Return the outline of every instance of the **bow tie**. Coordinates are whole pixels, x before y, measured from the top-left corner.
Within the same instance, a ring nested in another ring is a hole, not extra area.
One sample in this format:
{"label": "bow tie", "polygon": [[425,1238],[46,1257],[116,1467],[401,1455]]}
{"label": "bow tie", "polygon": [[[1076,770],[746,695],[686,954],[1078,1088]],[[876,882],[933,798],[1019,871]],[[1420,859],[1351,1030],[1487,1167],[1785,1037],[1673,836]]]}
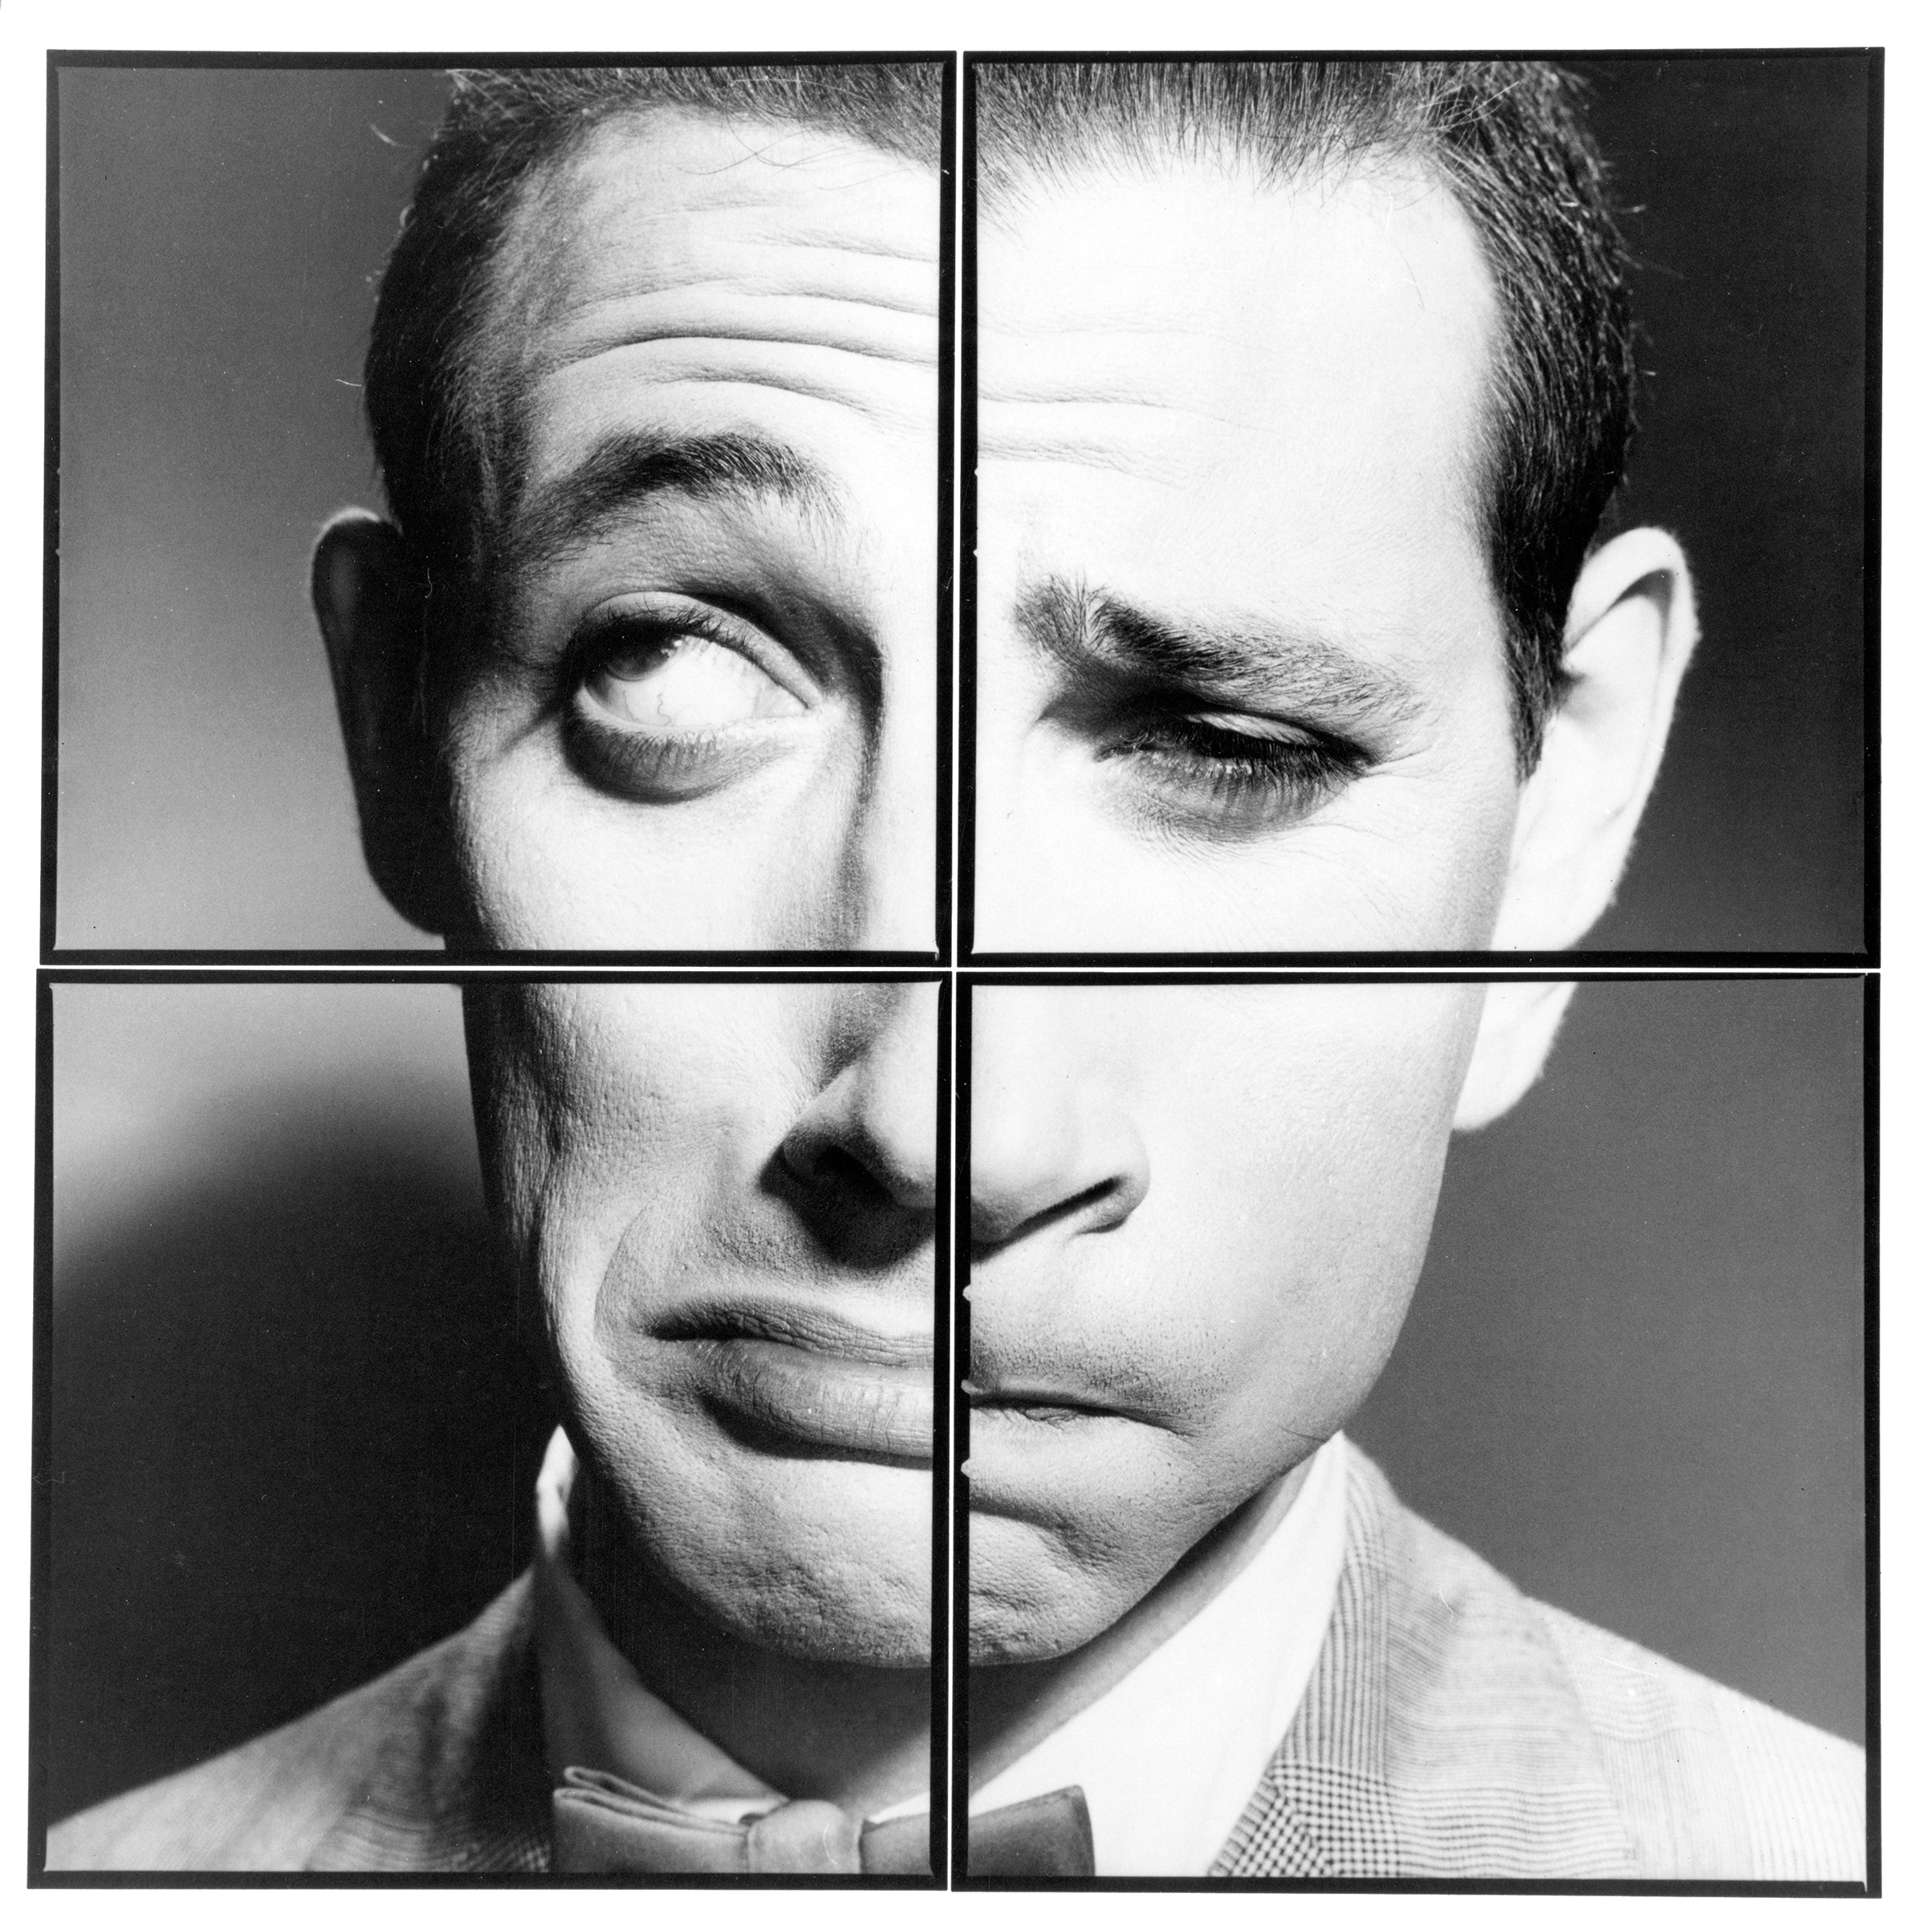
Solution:
{"label": "bow tie", "polygon": [[[723,1874],[925,1875],[930,1871],[929,1818],[922,1814],[880,1822],[865,1822],[829,1801],[796,1800],[734,1823],[697,1814],[606,1773],[571,1767],[552,1796],[554,1866],[559,1873],[594,1875]],[[974,1875],[1089,1877],[1094,1870],[1092,1836],[1084,1793],[1072,1787],[974,1817],[969,1822],[970,1870]]]}

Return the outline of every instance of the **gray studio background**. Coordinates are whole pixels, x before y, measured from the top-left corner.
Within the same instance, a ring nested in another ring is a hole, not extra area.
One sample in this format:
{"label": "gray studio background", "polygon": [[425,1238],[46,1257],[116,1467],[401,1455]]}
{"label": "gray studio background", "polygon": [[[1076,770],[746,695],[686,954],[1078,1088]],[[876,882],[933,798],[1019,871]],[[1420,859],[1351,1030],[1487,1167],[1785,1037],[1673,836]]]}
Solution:
{"label": "gray studio background", "polygon": [[[62,532],[58,943],[71,948],[423,947],[363,876],[323,660],[305,603],[305,557],[320,522],[346,502],[376,502],[356,388],[373,286],[445,87],[433,72],[67,70],[59,77]],[[1630,876],[1594,941],[1605,949],[1859,949],[1863,900],[1862,564],[1866,68],[1857,57],[1584,61],[1636,254],[1646,382],[1625,519],[1658,521],[1684,538],[1700,583],[1706,639]]]}
{"label": "gray studio background", "polygon": [[[461,1623],[522,1566],[543,1415],[491,1278],[454,989],[440,985],[58,984],[54,989],[54,1252],[43,1757],[50,1816],[211,1753],[354,1685]],[[1819,980],[1584,984],[1545,1079],[1508,1119],[1453,1148],[1435,1238],[1413,1314],[1387,1373],[1351,1428],[1411,1503],[1538,1595],[1809,1721],[1864,1737],[1861,985]]]}

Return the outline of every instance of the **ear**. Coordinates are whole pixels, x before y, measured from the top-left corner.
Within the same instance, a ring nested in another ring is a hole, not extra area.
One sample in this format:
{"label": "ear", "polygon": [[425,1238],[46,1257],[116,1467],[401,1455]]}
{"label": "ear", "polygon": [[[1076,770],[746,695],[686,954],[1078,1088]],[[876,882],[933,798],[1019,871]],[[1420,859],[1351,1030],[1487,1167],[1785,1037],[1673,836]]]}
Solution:
{"label": "ear", "polygon": [[436,756],[421,693],[425,595],[421,575],[394,527],[364,510],[349,509],[334,517],[318,539],[311,559],[311,597],[327,653],[357,807],[365,860],[376,882],[392,905],[410,922],[435,934],[452,934],[460,918],[437,782]]}
{"label": "ear", "polygon": [[1489,1124],[1510,1110],[1539,1076],[1576,985],[1572,981],[1552,981],[1516,979],[1488,983],[1476,1037],[1452,1124],[1456,1130],[1473,1130]]}
{"label": "ear", "polygon": [[1579,941],[1609,905],[1628,856],[1640,816],[1659,767],[1682,678],[1698,636],[1694,600],[1686,561],[1676,540],[1657,529],[1639,529],[1620,535],[1590,556],[1572,595],[1565,641],[1566,693],[1548,725],[1539,765],[1524,785],[1493,945],[1499,949],[1551,950]]}

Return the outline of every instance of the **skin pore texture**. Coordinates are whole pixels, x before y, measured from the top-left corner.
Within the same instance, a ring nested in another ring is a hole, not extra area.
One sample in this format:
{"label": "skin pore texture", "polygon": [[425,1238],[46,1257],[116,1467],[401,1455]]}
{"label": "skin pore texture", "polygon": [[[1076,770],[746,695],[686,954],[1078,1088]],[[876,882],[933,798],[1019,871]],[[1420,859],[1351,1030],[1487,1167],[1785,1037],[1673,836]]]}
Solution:
{"label": "skin pore texture", "polygon": [[458,895],[475,919],[468,938],[495,948],[932,948],[937,654],[938,179],[855,141],[797,129],[661,111],[605,124],[527,193],[502,253],[494,308],[477,348],[486,375],[512,397],[525,479],[511,517],[493,632],[464,656],[441,753],[450,793]]}
{"label": "skin pore texture", "polygon": [[1426,1247],[1450,1128],[1477,1030],[1481,985],[1369,984],[984,987],[974,990],[970,1324],[971,1635],[975,1662],[1007,1664],[1056,1659],[1108,1631],[1214,1527],[1304,1459],[1351,1416],[1378,1375],[1398,1332]]}
{"label": "skin pore texture", "polygon": [[[1155,180],[1078,182],[1001,211],[981,238],[977,941],[986,949],[1547,948],[1574,941],[1608,900],[1647,789],[1694,623],[1675,544],[1641,530],[1598,552],[1572,608],[1575,688],[1527,783],[1516,772],[1501,640],[1474,515],[1493,302],[1465,219],[1438,187],[1392,166],[1260,193],[1226,173],[1178,166]],[[667,112],[605,124],[535,188],[514,223],[482,352],[515,411],[525,482],[504,540],[498,618],[455,669],[441,739],[417,748],[394,533],[366,515],[331,525],[314,571],[372,868],[401,910],[458,941],[512,949],[917,948],[933,941],[938,192],[929,174],[832,136]],[[466,991],[473,1081],[490,1204],[584,1469],[583,1581],[648,1685],[779,1790],[876,1811],[928,1784],[938,989],[930,984],[510,984]],[[978,989],[973,993],[971,1575],[976,1763],[1043,1737],[1189,1616],[1251,1555],[1314,1449],[1357,1408],[1393,1345],[1424,1254],[1449,1131],[1500,1115],[1539,1072],[1568,985]],[[427,754],[449,807],[411,814]]]}
{"label": "skin pore texture", "polygon": [[992,951],[1485,948],[1491,940],[1518,805],[1502,631],[1475,518],[1495,304],[1474,232],[1447,191],[1412,166],[1390,164],[1260,189],[1234,169],[1174,166],[1154,177],[1096,175],[999,209],[982,229],[979,276],[979,678],[976,942]]}
{"label": "skin pore texture", "polygon": [[930,1615],[937,986],[932,984],[531,984],[466,993],[472,1075],[493,1214],[508,1238],[539,1344],[557,1362],[568,1424],[592,1492],[583,1577],[612,1635],[649,1685],[748,1768],[790,1794],[887,1804],[926,1785]]}

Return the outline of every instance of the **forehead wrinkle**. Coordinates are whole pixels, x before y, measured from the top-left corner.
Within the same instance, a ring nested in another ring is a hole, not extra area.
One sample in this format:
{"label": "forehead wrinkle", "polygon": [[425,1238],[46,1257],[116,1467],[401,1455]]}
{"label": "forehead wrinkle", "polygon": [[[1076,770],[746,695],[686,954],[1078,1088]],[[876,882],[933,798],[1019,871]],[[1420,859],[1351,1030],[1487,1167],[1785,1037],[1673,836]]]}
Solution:
{"label": "forehead wrinkle", "polygon": [[798,323],[766,330],[746,319],[733,323],[722,320],[698,327],[669,323],[662,329],[642,331],[633,327],[558,346],[555,349],[526,358],[527,378],[534,383],[608,352],[656,345],[700,344],[709,342],[767,343],[782,349],[802,348],[900,363],[912,367],[936,367],[938,352],[900,351],[887,345],[852,339],[812,339]]}
{"label": "forehead wrinkle", "polygon": [[[469,335],[464,409],[469,437],[485,454],[486,520],[499,526],[514,522],[524,486],[531,437],[527,405],[546,372],[545,323],[565,275],[559,271],[588,221],[584,174],[600,149],[620,144],[654,120],[686,120],[708,126],[736,126],[719,116],[663,107],[612,116],[598,122],[538,169],[523,185],[487,265],[482,312]],[[849,407],[872,417],[887,412],[826,381],[794,378],[769,370],[754,383]],[[861,259],[918,259],[888,246],[854,246],[848,239],[840,250]],[[682,372],[679,378],[726,384],[748,380],[742,368]],[[873,356],[910,364],[937,365],[937,280],[930,309],[935,340],[930,356]],[[746,191],[707,211],[740,212],[771,197]],[[882,315],[914,313],[917,310],[883,300],[868,303]],[[690,175],[722,176],[736,161],[716,169],[684,167]],[[823,266],[824,246],[798,247],[793,250]],[[767,152],[764,165],[787,169],[805,162],[777,160]],[[878,179],[889,178],[896,164],[881,156]],[[775,135],[811,132],[787,125],[774,128]],[[804,346],[781,335],[773,337],[775,346]],[[558,360],[559,368],[588,357],[582,355]],[[763,338],[748,331],[736,338],[748,342]],[[706,337],[669,335],[668,340],[702,340]],[[854,156],[872,152],[852,143]]]}
{"label": "forehead wrinkle", "polygon": [[[999,171],[981,200],[982,217],[1010,240],[1026,242],[1027,211],[1073,197],[1094,185],[1159,189],[1200,177],[1246,188],[1259,216],[1300,201],[1325,207],[1359,182],[1375,190],[1376,203],[1366,210],[1393,254],[1400,275],[1422,315],[1443,315],[1427,299],[1409,238],[1397,232],[1401,215],[1429,208],[1466,241],[1479,316],[1471,388],[1458,399],[1468,408],[1462,433],[1450,433],[1442,449],[1448,507],[1461,531],[1480,544],[1486,539],[1495,460],[1493,441],[1505,400],[1511,343],[1502,318],[1495,265],[1451,177],[1434,158],[1401,144],[1382,143],[1352,153],[1318,149],[1285,166],[1269,165],[1234,142],[1217,136],[1180,154],[1153,143],[1096,146],[1042,165]],[[1019,327],[982,323],[986,340],[1076,342],[1082,332],[1128,341],[1167,334],[1240,342],[1211,327],[1194,327],[1115,316],[1098,325],[1031,317]],[[1024,455],[1024,437],[1008,436],[1001,450]],[[988,356],[982,355],[982,395],[992,399],[986,374]],[[1200,419],[1219,421],[1222,417],[1196,410]],[[1070,441],[1055,437],[1051,445],[1064,449]]]}

